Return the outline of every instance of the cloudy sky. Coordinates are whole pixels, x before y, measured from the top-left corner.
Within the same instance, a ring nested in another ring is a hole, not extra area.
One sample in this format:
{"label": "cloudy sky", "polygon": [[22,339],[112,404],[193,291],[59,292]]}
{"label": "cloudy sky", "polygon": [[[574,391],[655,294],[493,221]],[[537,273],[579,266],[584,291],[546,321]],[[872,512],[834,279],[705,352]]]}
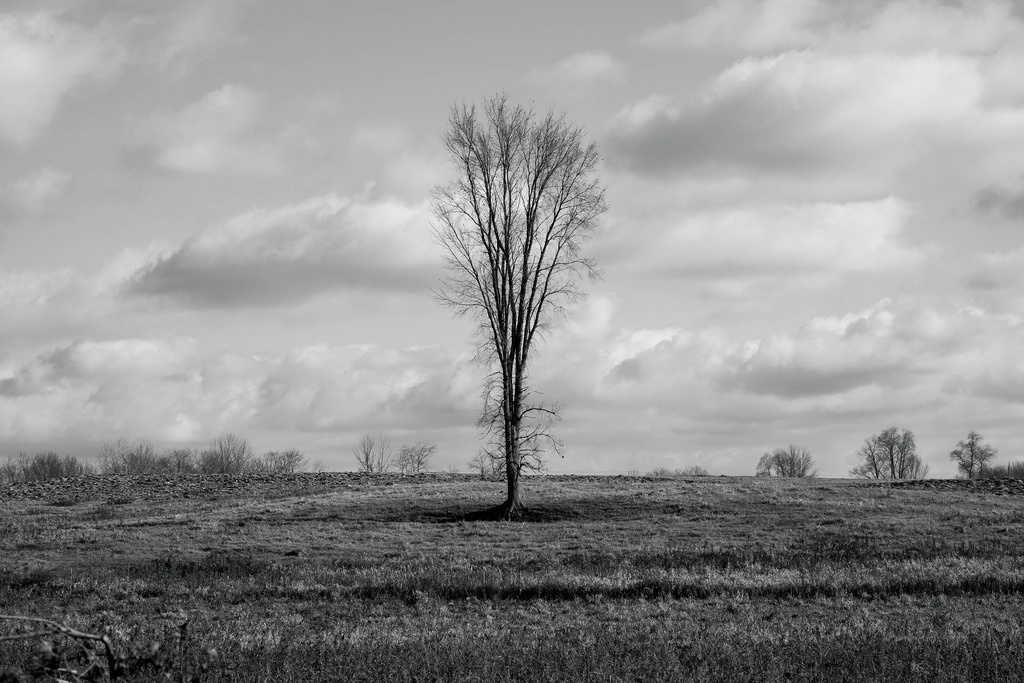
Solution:
{"label": "cloudy sky", "polygon": [[151,439],[158,447],[201,446],[223,432],[247,437],[259,452],[296,446],[328,469],[353,468],[352,446],[366,433],[387,433],[395,444],[430,439],[439,445],[437,469],[464,465],[477,451],[481,369],[472,364],[471,326],[434,302],[429,291],[442,275],[439,251],[430,239],[429,191],[453,176],[439,141],[451,106],[501,92],[541,111],[556,107],[598,142],[610,209],[589,249],[605,275],[537,351],[532,380],[546,400],[563,402],[566,459],[552,461],[552,471],[613,472],[699,465],[717,474],[752,474],[762,452],[792,443],[810,449],[825,477],[846,475],[864,438],[893,425],[913,430],[933,475],[953,475],[947,452],[971,429],[980,431],[1008,459],[1024,459],[1024,6],[1022,0],[847,2],[815,0],[620,3],[606,1],[420,2],[305,0],[0,0],[0,456],[49,449],[90,457],[116,438]]}

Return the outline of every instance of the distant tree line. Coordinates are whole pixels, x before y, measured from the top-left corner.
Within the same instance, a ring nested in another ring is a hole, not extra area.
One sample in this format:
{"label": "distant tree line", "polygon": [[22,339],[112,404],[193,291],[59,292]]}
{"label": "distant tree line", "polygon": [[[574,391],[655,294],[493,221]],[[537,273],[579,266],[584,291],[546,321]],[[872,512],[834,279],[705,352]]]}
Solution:
{"label": "distant tree line", "polygon": [[[893,426],[866,439],[857,453],[862,463],[850,470],[851,477],[869,479],[924,479],[930,470],[917,453],[915,436],[911,431]],[[1024,462],[1010,463],[1004,466],[994,466],[990,464],[998,452],[987,444],[979,433],[972,431],[950,453],[950,459],[956,463],[961,477],[969,479],[1002,477],[1024,478]],[[791,445],[763,455],[757,464],[756,475],[768,477],[813,477],[817,474],[812,456],[807,450]]]}
{"label": "distant tree line", "polygon": [[[928,468],[917,454],[915,437],[911,431],[890,427],[879,434],[866,439],[859,452],[863,463],[851,470],[851,476],[874,479],[921,479],[927,476]],[[1024,478],[1024,463],[1009,463],[1002,467],[993,467],[990,463],[997,454],[997,450],[985,443],[982,435],[972,430],[965,439],[959,442],[949,455],[950,459],[955,462],[961,477],[968,479],[995,477]]]}
{"label": "distant tree line", "polygon": [[436,452],[436,446],[429,441],[422,441],[412,444],[403,444],[396,453],[393,449],[390,440],[385,434],[365,435],[353,450],[359,472],[382,473],[395,471],[405,475],[417,474],[428,471],[432,460]]}
{"label": "distant tree line", "polygon": [[656,478],[667,478],[695,476],[710,476],[709,471],[698,465],[688,466],[690,467],[672,469],[665,467],[660,467],[648,472],[645,476]]}
{"label": "distant tree line", "polygon": [[247,440],[232,434],[228,434],[213,439],[209,446],[201,451],[190,449],[171,449],[158,454],[150,441],[142,440],[131,445],[126,439],[120,439],[112,445],[106,445],[101,449],[100,468],[103,473],[116,474],[142,474],[155,473],[178,474],[246,474],[250,473],[293,474],[304,470],[308,465],[307,459],[299,450],[269,451],[258,457]]}
{"label": "distant tree line", "polygon": [[817,476],[817,471],[814,467],[814,461],[810,453],[804,449],[791,445],[787,448],[779,448],[770,453],[765,453],[758,462],[755,476],[764,477],[782,477],[811,478]]}
{"label": "distant tree line", "polygon": [[96,473],[97,469],[93,464],[86,462],[81,462],[71,455],[60,456],[55,451],[43,451],[31,456],[25,453],[20,453],[17,457],[9,458],[0,467],[0,482],[11,484],[20,482],[84,476]]}
{"label": "distant tree line", "polygon": [[32,456],[22,453],[0,465],[0,482],[11,483],[102,474],[248,474],[252,473],[291,474],[306,470],[311,465],[299,450],[268,451],[260,456],[256,455],[248,441],[232,434],[228,434],[214,439],[207,448],[200,450],[185,448],[168,449],[158,453],[150,441],[142,440],[132,443],[123,438],[101,447],[98,464],[81,461],[70,455],[61,456],[52,451],[39,452]]}
{"label": "distant tree line", "polygon": [[987,469],[992,469],[988,464],[995,456],[997,452],[992,446],[985,444],[981,434],[971,430],[966,439],[959,442],[950,454],[950,459],[956,462],[958,469],[965,478],[972,479],[981,477]]}

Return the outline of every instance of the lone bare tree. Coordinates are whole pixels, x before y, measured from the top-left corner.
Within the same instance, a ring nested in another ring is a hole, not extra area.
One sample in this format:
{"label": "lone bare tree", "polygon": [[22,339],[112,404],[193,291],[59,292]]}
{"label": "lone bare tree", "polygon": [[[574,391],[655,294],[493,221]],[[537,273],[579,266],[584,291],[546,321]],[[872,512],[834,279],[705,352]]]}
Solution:
{"label": "lone bare tree", "polygon": [[282,451],[267,451],[255,464],[256,468],[265,472],[273,474],[295,474],[304,470],[308,463],[306,457],[299,451],[295,449],[289,449]]}
{"label": "lone bare tree", "polygon": [[485,101],[479,112],[475,106],[454,106],[443,139],[458,176],[454,181],[433,191],[434,235],[444,251],[447,276],[435,295],[459,315],[471,314],[478,322],[478,360],[490,369],[484,392],[484,408],[479,424],[493,443],[488,453],[503,462],[507,485],[507,500],[491,512],[504,520],[521,514],[520,476],[523,469],[539,468],[544,444],[561,448],[548,429],[558,409],[535,401],[528,383],[529,358],[539,335],[554,314],[564,311],[565,305],[583,296],[578,284],[583,276],[596,277],[595,264],[580,253],[605,208],[604,190],[594,175],[600,159],[596,145],[585,141],[583,132],[552,111],[541,117],[499,95]]}
{"label": "lone bare tree", "polygon": [[864,462],[850,471],[851,476],[859,478],[878,479],[924,479],[927,475],[928,469],[916,452],[916,443],[913,433],[909,430],[900,430],[896,427],[891,427],[878,434],[866,439],[859,452]]}
{"label": "lone bare tree", "polygon": [[770,453],[765,453],[757,463],[756,476],[812,478],[817,476],[817,472],[814,468],[814,460],[810,453],[805,449],[791,445],[787,448],[779,448]]}
{"label": "lone bare tree", "polygon": [[402,474],[416,474],[426,472],[431,460],[436,452],[436,445],[428,441],[421,441],[411,445],[407,444],[401,446],[397,457],[396,466]]}
{"label": "lone bare tree", "polygon": [[200,472],[206,474],[237,474],[251,472],[255,455],[248,441],[233,434],[228,434],[215,438],[207,449],[200,454],[199,463]]}
{"label": "lone bare tree", "polygon": [[390,439],[383,435],[371,436],[366,434],[353,451],[360,472],[371,473],[383,473],[389,471],[395,465]]}
{"label": "lone bare tree", "polygon": [[978,433],[972,430],[968,435],[967,439],[958,442],[957,447],[950,452],[950,459],[956,462],[959,470],[969,479],[974,479],[981,475],[988,462],[994,458],[997,452],[991,445],[983,443],[983,437]]}

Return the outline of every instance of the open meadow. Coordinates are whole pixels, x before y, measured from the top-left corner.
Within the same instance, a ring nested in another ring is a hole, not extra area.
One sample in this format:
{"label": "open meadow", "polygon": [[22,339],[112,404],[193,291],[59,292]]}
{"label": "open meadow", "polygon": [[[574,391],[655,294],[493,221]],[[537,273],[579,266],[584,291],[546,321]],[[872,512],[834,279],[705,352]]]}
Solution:
{"label": "open meadow", "polygon": [[[130,678],[180,680],[194,675],[210,681],[352,680],[765,680],[1024,680],[1024,491],[1019,481],[883,483],[838,480],[745,478],[531,477],[524,481],[527,521],[510,523],[466,521],[465,516],[502,501],[504,482],[450,474],[412,476],[319,473],[284,476],[98,476],[0,487],[0,613],[51,619],[88,633],[109,635],[117,653],[156,665]],[[38,638],[0,643],[0,669],[20,670],[25,681],[40,659]],[[25,632],[29,624],[0,621],[0,635]],[[73,643],[57,637],[53,647],[74,653]]]}

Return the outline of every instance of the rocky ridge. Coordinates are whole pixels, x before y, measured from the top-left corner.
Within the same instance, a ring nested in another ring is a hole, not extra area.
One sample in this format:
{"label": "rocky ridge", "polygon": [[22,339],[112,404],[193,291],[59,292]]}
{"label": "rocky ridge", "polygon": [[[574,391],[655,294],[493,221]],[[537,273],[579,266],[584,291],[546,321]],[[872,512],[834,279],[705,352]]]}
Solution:
{"label": "rocky ridge", "polygon": [[871,482],[875,486],[886,486],[892,488],[983,493],[999,495],[1024,495],[1024,480],[1005,478],[1001,479],[991,479],[969,480],[962,479],[942,480],[937,479],[903,480],[884,482]]}
{"label": "rocky ridge", "polygon": [[440,473],[405,476],[393,474],[371,474],[351,472],[320,472],[291,474],[168,474],[100,475],[22,482],[0,486],[0,500],[38,500],[67,505],[88,501],[104,501],[116,503],[127,503],[139,500],[212,499],[224,497],[314,494],[360,486],[390,486],[398,482],[435,481],[471,478],[471,475]]}
{"label": "rocky ridge", "polygon": [[[214,475],[184,474],[97,475],[0,485],[0,501],[43,501],[58,505],[72,505],[80,502],[95,501],[122,504],[141,500],[206,499],[246,496],[250,497],[307,495],[347,489],[433,482],[479,481],[479,475],[456,473],[430,473],[407,476],[396,474],[371,474],[352,472],[316,472],[318,473]],[[846,482],[853,485],[865,487],[1024,496],[1024,480],[1012,479],[958,480],[924,479],[920,480],[868,481]],[[647,477],[624,477],[593,475],[544,475],[548,481],[590,481],[611,484],[615,478],[658,481]],[[687,482],[723,483],[748,478],[716,477],[682,477]]]}

